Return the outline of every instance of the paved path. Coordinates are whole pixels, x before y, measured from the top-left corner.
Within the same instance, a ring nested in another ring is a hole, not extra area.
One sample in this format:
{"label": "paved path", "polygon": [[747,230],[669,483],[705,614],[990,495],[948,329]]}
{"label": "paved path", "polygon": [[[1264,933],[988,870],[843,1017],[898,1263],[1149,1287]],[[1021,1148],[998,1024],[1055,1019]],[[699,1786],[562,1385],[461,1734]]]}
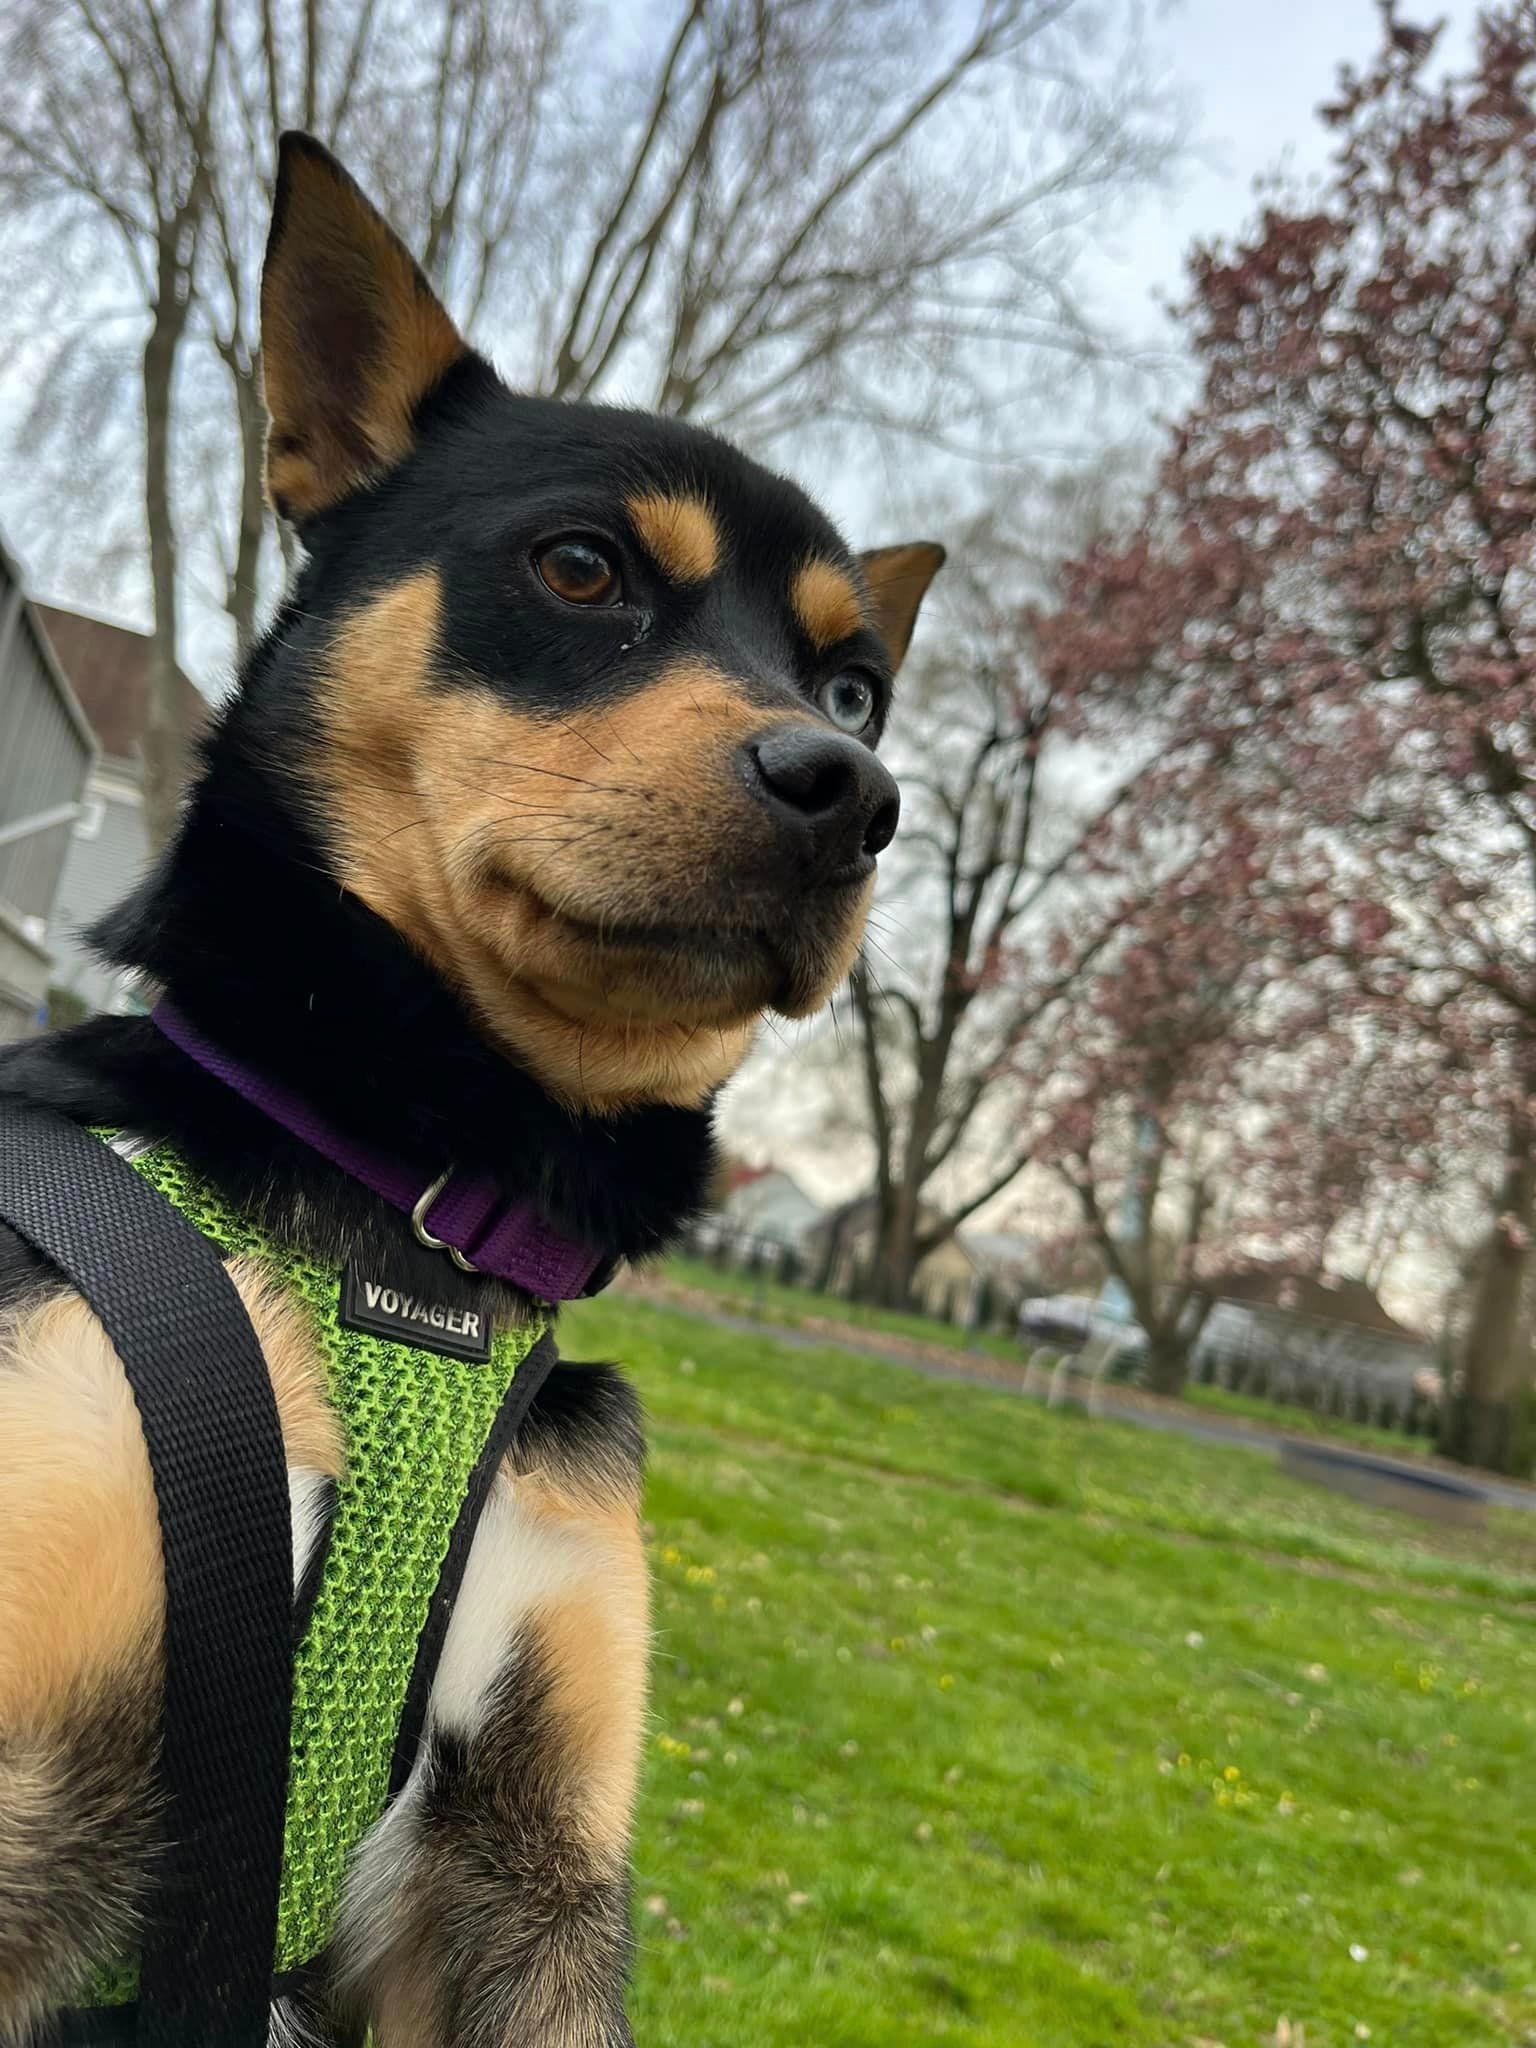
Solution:
{"label": "paved path", "polygon": [[[637,1290],[642,1297],[669,1311],[743,1335],[763,1335],[778,1343],[806,1349],[830,1348],[846,1350],[934,1378],[975,1385],[1031,1399],[1037,1398],[1003,1367],[994,1373],[983,1370],[981,1357],[973,1367],[957,1352],[953,1364],[930,1353],[920,1356],[882,1346],[878,1337],[842,1328],[835,1334],[734,1315],[672,1298],[664,1291]],[[1101,1391],[1105,1417],[1147,1429],[1213,1443],[1245,1446],[1277,1453],[1286,1441],[1326,1441],[1243,1418],[1228,1418],[1106,1386]],[[1470,1476],[1492,1503],[1536,1513],[1536,1488],[1481,1473]]]}

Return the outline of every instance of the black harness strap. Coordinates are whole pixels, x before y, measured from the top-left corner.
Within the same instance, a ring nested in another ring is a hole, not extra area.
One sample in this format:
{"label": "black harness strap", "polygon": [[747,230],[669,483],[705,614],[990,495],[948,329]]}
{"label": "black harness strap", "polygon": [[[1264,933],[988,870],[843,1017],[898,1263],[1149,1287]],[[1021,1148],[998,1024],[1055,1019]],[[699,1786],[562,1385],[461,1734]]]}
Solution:
{"label": "black harness strap", "polygon": [[391,1803],[403,1790],[420,1748],[429,1698],[475,1536],[494,1478],[528,1411],[559,1357],[553,1336],[547,1329],[519,1364],[474,1469],[454,1527],[418,1645],[396,1736],[387,1798]]}
{"label": "black harness strap", "polygon": [[292,1551],[286,1470],[275,1403],[256,1335],[215,1250],[177,1210],[103,1143],[52,1110],[0,1099],[0,1218],[58,1268],[88,1302],[116,1348],[135,1399],[154,1478],[165,1573],[165,1671],[160,1768],[165,1797],[164,1849],[141,1953],[137,2048],[263,2048],[267,2038],[286,1794],[291,1696]]}

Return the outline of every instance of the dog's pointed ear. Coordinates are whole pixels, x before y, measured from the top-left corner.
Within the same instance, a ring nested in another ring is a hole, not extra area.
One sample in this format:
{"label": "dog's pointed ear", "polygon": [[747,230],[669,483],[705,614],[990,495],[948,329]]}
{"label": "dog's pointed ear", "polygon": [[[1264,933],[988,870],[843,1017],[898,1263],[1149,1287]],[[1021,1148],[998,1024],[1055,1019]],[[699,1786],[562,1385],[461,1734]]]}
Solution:
{"label": "dog's pointed ear", "polygon": [[899,668],[907,650],[923,596],[946,557],[946,550],[938,543],[920,542],[886,547],[865,552],[859,557],[869,597],[870,621],[885,642],[893,669]]}
{"label": "dog's pointed ear", "polygon": [[270,424],[266,460],[267,493],[275,511],[298,523],[328,508],[402,459],[412,447],[416,408],[447,372],[470,351],[404,245],[346,171],[322,146],[305,134],[290,132],[281,137],[273,214],[262,279],[261,302],[263,380]]}

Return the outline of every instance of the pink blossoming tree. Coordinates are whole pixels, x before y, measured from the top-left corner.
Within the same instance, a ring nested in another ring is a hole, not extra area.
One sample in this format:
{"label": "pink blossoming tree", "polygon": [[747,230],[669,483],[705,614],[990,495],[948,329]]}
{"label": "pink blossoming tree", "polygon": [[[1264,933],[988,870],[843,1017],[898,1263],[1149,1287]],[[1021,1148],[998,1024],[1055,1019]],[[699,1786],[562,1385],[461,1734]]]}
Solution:
{"label": "pink blossoming tree", "polygon": [[[1339,138],[1327,188],[1304,208],[1275,198],[1239,246],[1197,252],[1185,326],[1203,377],[1198,400],[1176,431],[1141,526],[1127,539],[1095,547],[1068,572],[1061,609],[1041,626],[1042,667],[1088,737],[1143,750],[1150,764],[1114,823],[1119,855],[1198,842],[1208,823],[1240,812],[1250,847],[1217,952],[1262,911],[1265,940],[1291,964],[1328,962],[1332,1029],[1354,1017],[1433,1047],[1437,1114],[1501,1132],[1487,1168],[1487,1245],[1444,1448],[1479,1464],[1509,1465],[1531,1370],[1519,1302],[1536,1216],[1536,7],[1523,0],[1484,12],[1469,70],[1446,78],[1435,69],[1435,38],[1385,12],[1382,53],[1365,76],[1346,75],[1324,116]],[[1139,982],[1169,970],[1127,962],[1133,1013],[1168,996]],[[1412,1152],[1416,1136],[1384,1130],[1364,1150],[1371,1153]]]}

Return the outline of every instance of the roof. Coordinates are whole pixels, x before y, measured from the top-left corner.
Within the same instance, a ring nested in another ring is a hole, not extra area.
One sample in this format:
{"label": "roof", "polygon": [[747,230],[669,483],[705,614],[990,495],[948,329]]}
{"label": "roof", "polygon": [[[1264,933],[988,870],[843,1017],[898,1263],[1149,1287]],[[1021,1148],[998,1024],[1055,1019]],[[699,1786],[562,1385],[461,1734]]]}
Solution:
{"label": "roof", "polygon": [[97,752],[99,744],[70,681],[42,624],[40,609],[29,595],[23,567],[5,544],[4,535],[0,532],[0,591],[16,594],[33,629],[38,653],[44,663],[49,679],[71,723],[88,749]]}
{"label": "roof", "polygon": [[1302,1316],[1345,1324],[1411,1342],[1421,1341],[1416,1334],[1387,1313],[1374,1292],[1363,1281],[1319,1276],[1283,1266],[1267,1265],[1233,1270],[1212,1276],[1204,1284],[1206,1292],[1218,1299],[1254,1307],[1267,1307]]}
{"label": "roof", "polygon": [[[147,722],[149,635],[93,617],[36,602],[34,610],[105,754],[135,760]],[[183,673],[180,679],[187,730],[196,732],[210,715],[206,700]]]}

